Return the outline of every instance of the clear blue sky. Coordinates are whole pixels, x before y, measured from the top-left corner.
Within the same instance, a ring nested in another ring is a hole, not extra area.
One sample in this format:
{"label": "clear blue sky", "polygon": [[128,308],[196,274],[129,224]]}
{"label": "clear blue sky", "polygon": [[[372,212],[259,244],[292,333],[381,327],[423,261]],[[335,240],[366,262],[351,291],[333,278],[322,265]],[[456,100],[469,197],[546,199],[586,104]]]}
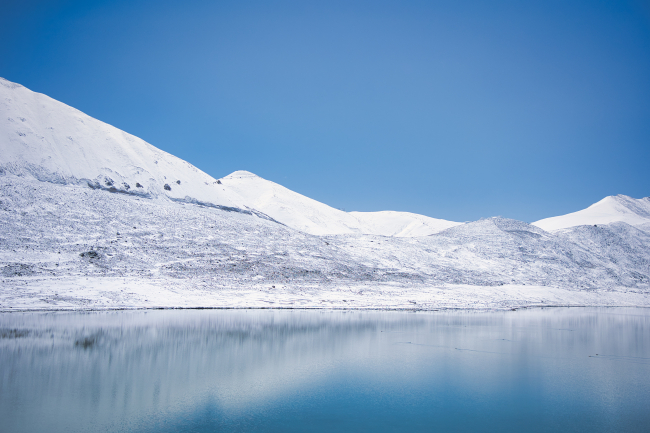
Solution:
{"label": "clear blue sky", "polygon": [[650,195],[650,5],[648,1],[407,1],[163,1],[71,1],[0,0],[0,75],[80,109],[90,115],[136,135],[219,178],[237,169],[245,169],[330,205],[347,210],[399,210],[462,221],[497,215],[530,221],[578,210],[608,195],[623,193],[637,198]]}

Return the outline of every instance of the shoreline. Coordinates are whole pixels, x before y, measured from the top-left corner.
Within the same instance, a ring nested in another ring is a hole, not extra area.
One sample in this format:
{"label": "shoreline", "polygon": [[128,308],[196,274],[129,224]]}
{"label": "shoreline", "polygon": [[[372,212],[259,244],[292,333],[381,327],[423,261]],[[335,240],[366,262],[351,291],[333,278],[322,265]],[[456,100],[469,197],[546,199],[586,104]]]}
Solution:
{"label": "shoreline", "polygon": [[363,311],[386,312],[465,312],[501,312],[525,310],[548,309],[573,308],[581,309],[582,308],[627,308],[650,309],[650,306],[638,305],[568,305],[532,305],[516,307],[490,308],[479,308],[445,307],[428,309],[420,308],[389,308],[361,307],[226,307],[123,307],[95,308],[96,309],[73,308],[47,309],[0,309],[0,314],[9,313],[32,313],[89,312],[148,311],[189,310],[189,311],[212,310],[248,310],[319,311]]}

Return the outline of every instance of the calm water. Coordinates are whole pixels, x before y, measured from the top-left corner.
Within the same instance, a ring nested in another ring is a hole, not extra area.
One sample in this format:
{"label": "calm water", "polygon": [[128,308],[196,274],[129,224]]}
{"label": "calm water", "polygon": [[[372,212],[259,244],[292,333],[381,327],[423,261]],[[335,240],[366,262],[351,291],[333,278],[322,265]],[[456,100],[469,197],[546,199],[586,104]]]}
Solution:
{"label": "calm water", "polygon": [[430,313],[310,311],[167,311],[80,313],[0,313],[0,432],[132,431],[137,432],[197,432],[220,431],[253,432],[331,431],[552,432],[635,432],[650,431],[650,309],[609,308],[605,309],[564,308],[499,312],[434,312]]}

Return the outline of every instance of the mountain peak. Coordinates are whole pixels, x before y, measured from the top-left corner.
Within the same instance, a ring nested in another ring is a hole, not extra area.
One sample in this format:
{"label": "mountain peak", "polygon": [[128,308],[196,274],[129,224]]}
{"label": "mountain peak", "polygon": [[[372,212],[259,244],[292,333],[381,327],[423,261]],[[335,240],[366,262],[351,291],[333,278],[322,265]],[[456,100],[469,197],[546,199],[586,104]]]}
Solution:
{"label": "mountain peak", "polygon": [[190,164],[151,145],[136,137],[102,122],[58,101],[4,79],[0,79],[0,141],[4,145],[0,154],[0,172],[31,177],[37,180],[67,184],[87,185],[92,188],[153,198],[158,197],[184,202],[210,204],[218,207],[254,209],[290,227],[310,234],[323,235],[362,233],[390,236],[422,236],[438,232],[459,223],[402,212],[362,212],[348,213],[331,207],[244,170],[238,170],[218,180],[213,178]]}
{"label": "mountain peak", "polygon": [[0,141],[2,148],[0,155],[0,173],[31,177],[38,180],[66,184],[86,185],[94,189],[101,189],[114,192],[149,197],[165,197],[173,200],[194,201],[220,206],[240,208],[246,205],[223,189],[214,187],[215,179],[188,163],[147,143],[141,139],[91,117],[63,103],[5,79],[0,79]]}
{"label": "mountain peak", "polygon": [[238,170],[224,177],[223,179],[257,179],[257,178],[261,179],[262,178],[258,176],[251,172],[244,170]]}
{"label": "mountain peak", "polygon": [[650,223],[650,197],[636,199],[626,195],[621,194],[606,197],[583,210],[556,217],[548,218],[532,223],[545,230],[549,231],[567,228],[582,225],[586,225],[607,224],[615,222],[624,222],[633,226],[641,226],[639,225]]}

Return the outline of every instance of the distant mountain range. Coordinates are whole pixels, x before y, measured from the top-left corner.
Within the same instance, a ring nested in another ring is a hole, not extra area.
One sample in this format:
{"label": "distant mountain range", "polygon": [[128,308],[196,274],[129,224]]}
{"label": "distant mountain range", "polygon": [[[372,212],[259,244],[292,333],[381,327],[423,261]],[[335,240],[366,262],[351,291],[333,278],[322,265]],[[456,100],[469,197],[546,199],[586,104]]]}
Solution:
{"label": "distant mountain range", "polygon": [[[149,286],[163,306],[178,306],[168,287],[181,285],[190,306],[235,305],[225,294],[236,287],[244,306],[274,305],[286,298],[289,306],[321,306],[326,297],[329,306],[436,308],[447,306],[508,307],[515,305],[599,305],[648,303],[650,280],[650,197],[636,199],[622,195],[607,197],[584,210],[527,224],[500,218],[461,223],[405,212],[343,212],[246,171],[238,171],[217,180],[190,164],[139,139],[53,99],[0,78],[0,223],[0,266],[4,278],[0,287],[0,308],[79,308],[79,299],[91,299],[88,308],[147,306],[142,299],[155,296],[145,294],[97,305],[101,284],[115,292],[115,278],[123,277],[139,287]],[[70,287],[69,305],[50,294],[63,286]],[[196,283],[213,295],[196,295],[187,285]],[[341,287],[354,287],[355,296],[340,297]],[[88,289],[78,278],[94,280],[94,289]],[[258,293],[271,287],[276,291],[262,296]],[[39,302],[38,290],[50,293]],[[24,287],[36,283],[36,293]],[[139,233],[137,227],[146,227],[147,234]],[[452,285],[456,292],[444,294]],[[375,291],[373,296],[358,295]]]}

